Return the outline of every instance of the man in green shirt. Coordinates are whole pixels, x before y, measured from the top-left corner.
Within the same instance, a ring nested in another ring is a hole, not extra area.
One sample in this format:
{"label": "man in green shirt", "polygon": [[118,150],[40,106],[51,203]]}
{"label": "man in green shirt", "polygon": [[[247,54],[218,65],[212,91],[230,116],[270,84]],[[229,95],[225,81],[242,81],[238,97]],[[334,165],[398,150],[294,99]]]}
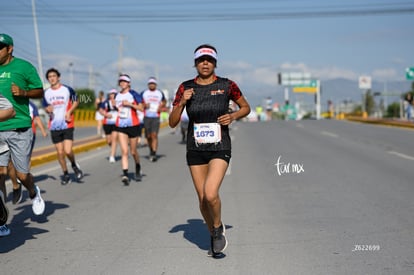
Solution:
{"label": "man in green shirt", "polygon": [[46,206],[40,195],[40,191],[39,187],[35,185],[33,177],[30,173],[30,148],[33,135],[31,127],[31,119],[29,111],[29,98],[42,98],[44,93],[42,82],[33,65],[26,61],[13,56],[14,43],[12,38],[6,34],[0,34],[0,94],[6,98],[12,105],[15,111],[15,116],[7,120],[0,123],[0,142],[7,144],[8,150],[0,153],[0,236],[10,235],[10,231],[6,225],[8,217],[8,210],[5,204],[5,199],[6,190],[5,181],[7,173],[7,168],[10,158],[17,172],[17,177],[27,189],[32,200],[32,209],[35,215],[42,215]]}

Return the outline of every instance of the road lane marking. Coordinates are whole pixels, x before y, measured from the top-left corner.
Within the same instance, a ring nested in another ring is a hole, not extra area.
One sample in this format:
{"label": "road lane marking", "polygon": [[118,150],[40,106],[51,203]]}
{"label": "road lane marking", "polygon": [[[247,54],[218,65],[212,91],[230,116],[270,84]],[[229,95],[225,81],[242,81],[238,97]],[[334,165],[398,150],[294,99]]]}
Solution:
{"label": "road lane marking", "polygon": [[411,156],[401,153],[394,151],[387,151],[387,153],[398,156],[402,158],[410,160],[414,160],[414,157],[412,156]]}
{"label": "road lane marking", "polygon": [[321,134],[326,136],[335,137],[333,138],[338,138],[338,135],[337,134],[326,131],[322,131]]}

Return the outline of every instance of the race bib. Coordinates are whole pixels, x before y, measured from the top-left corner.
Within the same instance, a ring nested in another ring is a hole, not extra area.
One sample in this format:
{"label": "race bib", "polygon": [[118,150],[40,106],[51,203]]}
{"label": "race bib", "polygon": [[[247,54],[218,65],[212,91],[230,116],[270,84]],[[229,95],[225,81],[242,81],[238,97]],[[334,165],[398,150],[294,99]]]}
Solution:
{"label": "race bib", "polygon": [[115,111],[111,111],[110,114],[111,114],[111,118],[107,118],[107,121],[114,122],[116,121],[118,114],[119,113]]}
{"label": "race bib", "polygon": [[121,108],[119,111],[119,117],[123,119],[128,118],[129,110],[129,108]]}
{"label": "race bib", "polygon": [[158,112],[159,103],[150,103],[149,112],[156,113]]}
{"label": "race bib", "polygon": [[195,142],[200,144],[213,143],[217,143],[221,141],[221,128],[220,124],[216,123],[194,123],[194,134]]}

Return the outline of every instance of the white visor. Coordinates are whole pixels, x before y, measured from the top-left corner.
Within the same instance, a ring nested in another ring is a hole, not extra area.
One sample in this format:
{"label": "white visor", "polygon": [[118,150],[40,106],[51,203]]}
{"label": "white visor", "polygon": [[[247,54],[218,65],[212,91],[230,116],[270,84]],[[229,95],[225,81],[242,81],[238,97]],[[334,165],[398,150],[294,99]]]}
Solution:
{"label": "white visor", "polygon": [[201,48],[197,50],[194,55],[194,59],[198,59],[200,57],[205,55],[213,57],[216,61],[217,59],[217,54],[213,49],[209,48]]}
{"label": "white visor", "polygon": [[128,76],[124,75],[121,75],[118,80],[118,81],[122,81],[131,82],[131,80]]}

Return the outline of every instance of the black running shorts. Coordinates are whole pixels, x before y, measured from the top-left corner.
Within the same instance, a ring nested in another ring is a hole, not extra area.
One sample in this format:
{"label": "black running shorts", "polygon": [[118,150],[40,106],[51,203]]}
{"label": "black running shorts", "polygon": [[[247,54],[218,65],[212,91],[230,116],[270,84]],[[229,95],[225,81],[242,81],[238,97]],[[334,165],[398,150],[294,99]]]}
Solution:
{"label": "black running shorts", "polygon": [[67,128],[69,129],[59,130],[52,130],[51,133],[51,137],[53,144],[55,144],[63,142],[65,140],[71,140],[73,141],[74,132],[74,128]]}
{"label": "black running shorts", "polygon": [[124,134],[128,135],[128,138],[135,138],[139,136],[139,126],[132,126],[130,127],[117,127],[116,131],[120,133],[124,133]]}
{"label": "black running shorts", "polygon": [[213,159],[221,159],[229,163],[231,158],[231,151],[229,150],[215,151],[197,151],[189,150],[191,151],[187,151],[186,157],[188,166],[197,165],[202,165],[207,164]]}

